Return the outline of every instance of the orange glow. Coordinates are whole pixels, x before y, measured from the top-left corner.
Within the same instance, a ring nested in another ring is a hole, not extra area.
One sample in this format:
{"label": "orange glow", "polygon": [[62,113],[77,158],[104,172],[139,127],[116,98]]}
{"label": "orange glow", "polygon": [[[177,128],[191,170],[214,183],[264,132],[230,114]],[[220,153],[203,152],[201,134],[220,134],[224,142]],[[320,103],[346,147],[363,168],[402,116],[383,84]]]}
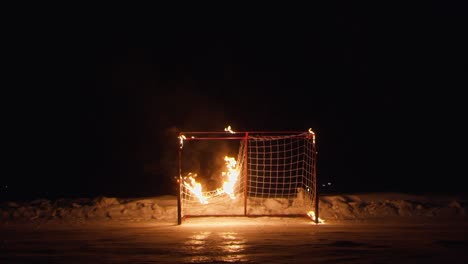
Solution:
{"label": "orange glow", "polygon": [[224,129],[224,131],[229,132],[233,134],[235,133],[231,128],[230,124],[228,127]]}
{"label": "orange glow", "polygon": [[313,128],[309,128],[308,132],[311,134],[312,134],[313,142],[314,144],[315,142],[315,132],[311,129]]}
{"label": "orange glow", "polygon": [[184,179],[184,185],[193,195],[197,197],[199,201],[203,204],[208,204],[209,199],[222,194],[226,194],[229,195],[231,199],[235,199],[234,188],[239,176],[239,168],[236,167],[237,162],[236,162],[235,158],[226,156],[224,158],[226,166],[226,170],[222,172],[221,176],[225,179],[223,183],[222,187],[218,188],[215,192],[203,192],[201,183],[197,182],[195,178],[198,174],[189,173]]}
{"label": "orange glow", "polygon": [[180,147],[182,150],[183,146],[183,141],[187,138],[183,135],[181,135],[177,138],[179,138]]}
{"label": "orange glow", "polygon": [[227,172],[222,172],[222,177],[227,177],[227,181],[224,181],[221,193],[225,193],[229,195],[231,199],[235,199],[236,198],[234,192],[234,186],[238,179],[239,174],[239,170],[236,166],[236,160],[232,157],[225,156],[224,160],[226,161]]}
{"label": "orange glow", "polygon": [[203,205],[208,203],[207,198],[203,196],[202,188],[201,183],[198,183],[195,179],[194,177],[198,176],[196,175],[198,174],[193,174],[193,178],[192,176],[191,177],[192,173],[189,173],[188,180],[189,178],[190,182],[189,184],[187,181],[184,181],[184,186],[191,191],[191,193],[195,195]]}
{"label": "orange glow", "polygon": [[[315,221],[316,218],[315,215],[314,211],[309,211],[307,214],[311,219]],[[323,223],[326,222],[322,219],[318,218],[319,223]]]}

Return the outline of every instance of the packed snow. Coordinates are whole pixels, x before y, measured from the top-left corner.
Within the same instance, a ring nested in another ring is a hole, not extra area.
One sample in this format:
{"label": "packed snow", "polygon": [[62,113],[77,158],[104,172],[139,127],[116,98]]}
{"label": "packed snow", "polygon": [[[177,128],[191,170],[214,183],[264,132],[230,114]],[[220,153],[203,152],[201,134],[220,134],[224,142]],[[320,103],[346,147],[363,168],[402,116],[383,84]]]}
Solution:
{"label": "packed snow", "polygon": [[[0,205],[0,217],[2,224],[17,223],[73,222],[81,223],[101,221],[112,222],[165,222],[169,223],[177,221],[177,200],[176,196],[167,195],[154,197],[136,198],[99,197],[93,198],[61,199],[54,200],[40,199],[24,202],[17,202],[13,201],[5,202]],[[364,194],[332,195],[321,196],[319,204],[319,217],[328,222],[347,220],[370,220],[374,219],[419,217],[432,218],[438,217],[453,218],[466,218],[468,202],[464,197],[457,196],[425,195],[416,195],[400,193],[362,193]],[[281,199],[267,199],[264,204],[253,209],[249,208],[249,214],[261,214],[274,211],[275,214],[282,213],[278,210],[290,210]],[[227,203],[224,208],[220,203],[216,203],[216,211],[222,211],[233,206]],[[206,208],[212,211],[214,207],[207,203]]]}

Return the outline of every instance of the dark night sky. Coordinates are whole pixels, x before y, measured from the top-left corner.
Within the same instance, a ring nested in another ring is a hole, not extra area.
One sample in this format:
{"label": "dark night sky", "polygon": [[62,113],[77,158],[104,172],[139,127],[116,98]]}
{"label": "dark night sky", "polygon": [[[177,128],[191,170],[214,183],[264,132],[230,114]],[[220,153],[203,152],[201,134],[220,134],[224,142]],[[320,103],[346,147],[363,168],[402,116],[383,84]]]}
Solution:
{"label": "dark night sky", "polygon": [[177,156],[177,131],[221,131],[228,125],[239,131],[286,130],[306,130],[312,127],[317,134],[319,183],[333,183],[325,192],[396,191],[425,192],[461,192],[465,172],[462,168],[464,115],[465,101],[462,92],[466,87],[466,47],[464,18],[458,7],[434,4],[418,8],[396,7],[341,6],[337,4],[326,9],[298,8],[287,12],[283,9],[256,11],[180,12],[120,12],[113,15],[89,14],[30,17],[13,21],[4,34],[7,74],[4,80],[4,111],[8,162],[1,179],[2,197],[125,196],[143,196],[175,193],[173,181]]}

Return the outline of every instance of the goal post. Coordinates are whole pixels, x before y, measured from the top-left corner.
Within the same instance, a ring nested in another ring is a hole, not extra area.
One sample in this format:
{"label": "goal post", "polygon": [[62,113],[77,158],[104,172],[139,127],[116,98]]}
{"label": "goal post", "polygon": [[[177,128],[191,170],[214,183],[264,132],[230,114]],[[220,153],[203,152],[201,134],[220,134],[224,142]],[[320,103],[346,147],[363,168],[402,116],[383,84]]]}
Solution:
{"label": "goal post", "polygon": [[178,213],[178,225],[182,224],[184,218],[202,216],[306,216],[319,223],[319,203],[316,172],[317,166],[316,135],[311,129],[307,131],[240,132],[235,132],[229,129],[222,132],[179,132],[179,169],[177,205]]}

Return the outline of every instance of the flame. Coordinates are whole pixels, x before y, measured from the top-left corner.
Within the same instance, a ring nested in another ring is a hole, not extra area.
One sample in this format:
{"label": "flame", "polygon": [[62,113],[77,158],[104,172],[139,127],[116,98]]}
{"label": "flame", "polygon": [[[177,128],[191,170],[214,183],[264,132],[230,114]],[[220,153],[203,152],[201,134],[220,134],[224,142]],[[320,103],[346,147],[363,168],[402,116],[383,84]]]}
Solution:
{"label": "flame", "polygon": [[[184,186],[192,192],[199,200],[202,204],[206,204],[208,203],[207,198],[203,196],[201,183],[199,183],[195,180],[196,174],[189,173],[188,176],[189,181],[190,179],[190,183],[184,180]],[[195,176],[190,176],[193,175]]]}
{"label": "flame", "polygon": [[183,135],[181,135],[177,138],[179,138],[180,146],[181,150],[183,147],[183,141],[187,138]]}
{"label": "flame", "polygon": [[219,193],[225,193],[229,195],[231,199],[235,199],[236,198],[234,194],[234,186],[238,179],[239,174],[239,170],[236,166],[237,163],[235,159],[236,158],[225,156],[224,160],[226,161],[227,172],[222,172],[223,177],[227,177],[227,179],[223,184],[222,190],[217,189]]}
{"label": "flame", "polygon": [[224,131],[229,132],[233,134],[235,133],[231,128],[230,124],[228,127],[224,129]]}
{"label": "flame", "polygon": [[[314,211],[309,211],[307,214],[311,219],[315,221],[316,218],[315,215]],[[318,219],[319,223],[324,223],[325,221],[319,217]]]}
{"label": "flame", "polygon": [[309,128],[308,132],[312,135],[313,141],[314,144],[315,142],[315,132],[311,129],[313,128]]}
{"label": "flame", "polygon": [[222,187],[217,189],[214,195],[205,196],[202,190],[202,185],[194,179],[197,177],[197,174],[189,173],[184,179],[184,185],[193,195],[197,197],[199,201],[203,204],[207,204],[209,199],[213,197],[218,195],[225,194],[229,195],[231,199],[236,199],[234,192],[234,188],[239,176],[239,168],[236,167],[237,162],[236,162],[235,158],[226,156],[224,158],[226,166],[227,171],[222,171],[222,177],[227,178],[224,182]]}

